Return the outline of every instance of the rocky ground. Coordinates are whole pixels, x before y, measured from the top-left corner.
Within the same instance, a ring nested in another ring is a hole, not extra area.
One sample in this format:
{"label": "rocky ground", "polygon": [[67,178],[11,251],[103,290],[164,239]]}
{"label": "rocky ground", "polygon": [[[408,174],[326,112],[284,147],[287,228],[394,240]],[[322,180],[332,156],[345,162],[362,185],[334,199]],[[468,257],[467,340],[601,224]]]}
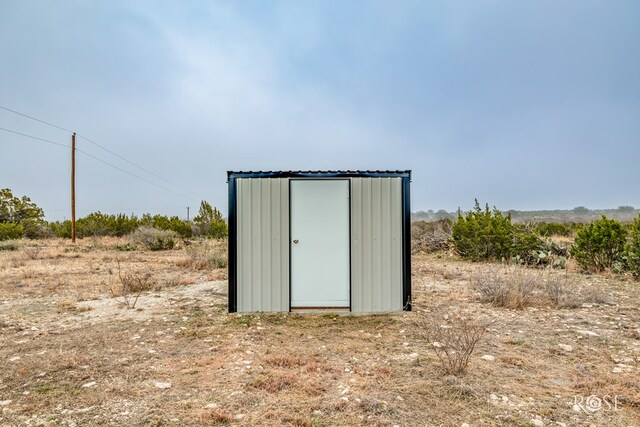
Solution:
{"label": "rocky ground", "polygon": [[[498,307],[482,301],[473,284],[489,273],[515,278],[521,269],[493,264],[470,264],[447,254],[413,256],[414,312],[367,316],[271,314],[251,315],[227,315],[225,271],[193,262],[193,254],[182,248],[164,252],[118,251],[123,242],[105,239],[81,241],[76,247],[62,241],[22,242],[16,251],[0,251],[0,426],[34,425],[320,425],[472,425],[568,425],[628,426],[640,424],[640,319],[638,283],[624,278],[586,275],[575,272],[526,271],[541,283],[558,281],[573,302],[560,308],[540,296],[522,309]],[[444,374],[424,324],[448,325],[457,313],[468,318],[492,322],[472,356],[465,374]],[[110,289],[119,282],[119,272],[149,273],[153,283],[130,310],[113,297]]]}

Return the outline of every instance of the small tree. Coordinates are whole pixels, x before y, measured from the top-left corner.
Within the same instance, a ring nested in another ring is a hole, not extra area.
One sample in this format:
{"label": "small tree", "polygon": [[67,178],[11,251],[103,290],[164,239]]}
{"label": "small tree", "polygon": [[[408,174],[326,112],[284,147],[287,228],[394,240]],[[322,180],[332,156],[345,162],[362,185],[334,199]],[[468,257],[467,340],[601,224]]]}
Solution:
{"label": "small tree", "polygon": [[629,241],[626,246],[625,251],[626,259],[628,268],[636,278],[640,278],[640,214],[632,223],[629,230]]}
{"label": "small tree", "polygon": [[227,225],[222,216],[219,210],[211,206],[207,201],[202,201],[200,207],[198,215],[194,219],[194,223],[198,228],[201,235],[214,238],[221,238],[226,236],[228,232]]}
{"label": "small tree", "polygon": [[8,222],[15,223],[19,223],[27,219],[43,220],[44,214],[43,210],[30,200],[30,198],[26,196],[19,198],[13,195],[11,190],[7,188],[0,190],[0,223],[4,223]]}
{"label": "small tree", "polygon": [[585,269],[600,272],[612,267],[615,262],[621,260],[624,252],[626,236],[626,231],[620,222],[608,218],[603,215],[601,219],[594,221],[584,228],[578,231],[575,241],[570,250],[570,254],[575,258],[579,265]]}
{"label": "small tree", "polygon": [[513,237],[513,228],[509,214],[505,216],[495,208],[491,211],[487,203],[484,211],[476,198],[474,209],[464,216],[458,210],[458,221],[453,225],[452,236],[457,251],[462,257],[475,261],[506,258],[510,257]]}

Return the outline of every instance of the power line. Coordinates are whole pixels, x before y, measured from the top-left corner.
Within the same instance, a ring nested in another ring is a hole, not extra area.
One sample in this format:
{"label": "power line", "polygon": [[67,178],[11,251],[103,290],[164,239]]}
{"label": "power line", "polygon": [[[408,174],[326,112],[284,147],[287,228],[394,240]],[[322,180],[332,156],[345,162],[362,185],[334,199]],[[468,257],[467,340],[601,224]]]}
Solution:
{"label": "power line", "polygon": [[74,132],[70,130],[45,121],[26,114],[16,111],[6,107],[0,105],[0,108],[18,115],[34,120],[39,122],[67,132],[72,133]]}
{"label": "power line", "polygon": [[[135,163],[118,154],[83,135],[77,134],[77,136],[98,147],[116,157],[146,172],[163,181],[191,194],[204,199],[202,196],[186,188],[163,177],[138,164]],[[13,113],[33,120],[70,133],[75,133],[68,129],[40,119],[24,113],[22,113],[4,106],[0,105],[0,108]]]}
{"label": "power line", "polygon": [[129,175],[153,185],[166,191],[172,192],[174,194],[178,195],[187,199],[189,199],[190,196],[180,193],[170,189],[148,180],[133,173],[112,164],[95,156],[84,151],[76,148],[76,151],[102,163],[118,170]]}
{"label": "power line", "polygon": [[67,148],[69,148],[69,146],[61,143],[45,139],[31,135],[23,133],[0,127],[0,131],[1,130],[19,135],[37,140],[48,143]]}
{"label": "power line", "polygon": [[[76,148],[76,151],[96,160],[120,171],[141,180],[164,190],[188,199],[190,196],[180,193],[155,183],[146,179],[126,170],[114,165],[106,161],[84,151]],[[0,127],[0,130],[8,132],[30,138],[36,140],[63,147],[68,149],[69,146],[61,143],[49,140],[35,136],[12,130]]]}
{"label": "power line", "polygon": [[182,190],[192,194],[198,197],[202,197],[200,195],[171,181],[166,179],[159,175],[121,156],[114,152],[101,145],[82,135],[78,134],[78,138],[79,137],[113,155],[138,168],[166,182]]}

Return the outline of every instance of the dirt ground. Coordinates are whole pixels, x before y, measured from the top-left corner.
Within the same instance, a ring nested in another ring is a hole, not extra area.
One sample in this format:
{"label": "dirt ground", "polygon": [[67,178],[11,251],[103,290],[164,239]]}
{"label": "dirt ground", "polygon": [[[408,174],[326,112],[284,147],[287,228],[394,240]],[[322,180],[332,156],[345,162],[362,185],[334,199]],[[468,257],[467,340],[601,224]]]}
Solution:
{"label": "dirt ground", "polygon": [[[156,425],[161,426],[218,425],[289,425],[490,426],[563,425],[640,426],[640,284],[627,279],[559,271],[534,272],[542,280],[560,279],[578,302],[575,308],[558,308],[541,302],[520,310],[496,307],[481,301],[471,285],[475,277],[488,273],[511,275],[516,267],[464,262],[449,254],[417,255],[413,258],[413,311],[383,315],[283,314],[238,315],[226,313],[226,271],[193,263],[186,247],[162,252],[130,251],[119,239],[86,239],[75,245],[59,240],[19,243],[19,248],[0,252],[0,426]],[[429,340],[425,339],[420,318],[438,324],[457,312],[493,322],[471,358],[466,374],[444,375]],[[110,290],[125,273],[149,275],[152,285],[129,310],[112,297]]]}

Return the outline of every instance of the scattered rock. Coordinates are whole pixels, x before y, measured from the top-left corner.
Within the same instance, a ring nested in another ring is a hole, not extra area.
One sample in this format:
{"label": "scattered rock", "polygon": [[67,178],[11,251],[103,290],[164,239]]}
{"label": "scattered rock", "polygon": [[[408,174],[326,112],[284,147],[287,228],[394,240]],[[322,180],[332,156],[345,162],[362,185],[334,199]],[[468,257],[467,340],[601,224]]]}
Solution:
{"label": "scattered rock", "polygon": [[491,393],[489,397],[490,397],[490,399],[495,401],[499,400],[498,396],[496,394],[492,393]]}
{"label": "scattered rock", "polygon": [[536,427],[544,427],[544,422],[541,420],[537,418],[535,418],[530,420],[530,424]]}
{"label": "scattered rock", "polygon": [[487,361],[494,361],[495,359],[495,357],[491,355],[485,355],[481,356],[481,359]]}
{"label": "scattered rock", "polygon": [[11,404],[12,400],[3,400],[1,401],[0,402],[0,406],[6,406],[10,404]]}
{"label": "scattered rock", "polygon": [[592,331],[586,330],[577,330],[577,333],[583,335],[595,337],[596,337],[600,336],[596,333]]}
{"label": "scattered rock", "polygon": [[9,359],[10,362],[15,362],[21,359],[19,356],[15,356]]}
{"label": "scattered rock", "polygon": [[573,351],[573,347],[570,345],[562,344],[558,344],[558,347],[562,350],[566,352],[569,352]]}
{"label": "scattered rock", "polygon": [[86,383],[81,386],[83,388],[88,388],[92,387],[96,385],[96,382],[95,381],[91,381],[91,382]]}
{"label": "scattered rock", "polygon": [[218,408],[218,404],[214,403],[210,403],[205,406],[205,409],[214,409]]}
{"label": "scattered rock", "polygon": [[171,387],[172,385],[171,383],[167,382],[156,382],[155,385],[156,388],[163,389],[167,389]]}

